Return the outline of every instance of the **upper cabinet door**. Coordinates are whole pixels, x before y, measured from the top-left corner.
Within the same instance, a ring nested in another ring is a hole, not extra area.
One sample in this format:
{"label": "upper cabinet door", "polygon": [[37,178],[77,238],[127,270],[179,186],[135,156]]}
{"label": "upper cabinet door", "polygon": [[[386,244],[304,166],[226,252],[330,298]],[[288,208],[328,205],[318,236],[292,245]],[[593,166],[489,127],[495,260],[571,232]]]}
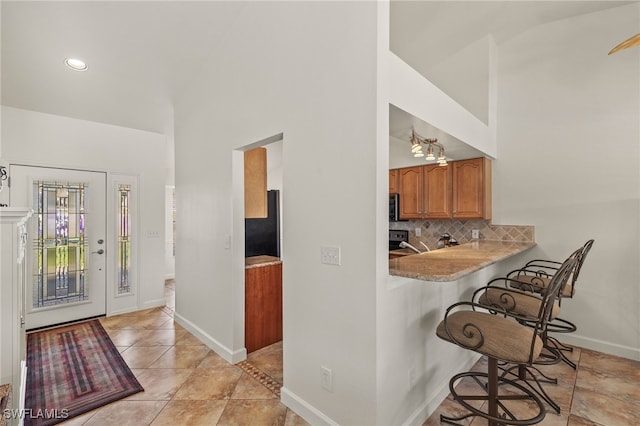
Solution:
{"label": "upper cabinet door", "polygon": [[482,157],[473,159],[457,161],[453,162],[453,217],[467,219],[476,218],[491,219],[491,164],[489,159]]}
{"label": "upper cabinet door", "polygon": [[413,167],[399,169],[399,178],[400,210],[400,219],[421,219],[423,207],[423,166]]}
{"label": "upper cabinet door", "polygon": [[389,170],[389,193],[391,194],[395,193],[399,193],[399,189],[398,180],[399,170],[397,169],[391,169],[393,170]]}
{"label": "upper cabinet door", "polygon": [[265,148],[260,147],[244,152],[244,183],[245,215],[246,218],[266,218],[268,214],[267,207],[267,153]]}
{"label": "upper cabinet door", "polygon": [[447,219],[452,217],[452,165],[442,166],[436,164],[424,166],[424,184],[425,188],[424,213],[424,217],[428,219]]}

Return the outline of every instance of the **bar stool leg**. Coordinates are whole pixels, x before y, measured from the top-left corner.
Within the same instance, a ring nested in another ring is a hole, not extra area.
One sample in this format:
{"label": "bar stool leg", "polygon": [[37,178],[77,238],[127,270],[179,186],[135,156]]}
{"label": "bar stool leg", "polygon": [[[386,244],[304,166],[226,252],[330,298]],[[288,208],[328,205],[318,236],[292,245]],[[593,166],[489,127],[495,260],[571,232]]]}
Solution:
{"label": "bar stool leg", "polygon": [[[489,357],[488,360],[488,413],[490,417],[494,418],[498,418],[498,370],[497,361],[495,358]],[[491,426],[498,426],[500,423],[494,420],[489,419],[488,424]]]}

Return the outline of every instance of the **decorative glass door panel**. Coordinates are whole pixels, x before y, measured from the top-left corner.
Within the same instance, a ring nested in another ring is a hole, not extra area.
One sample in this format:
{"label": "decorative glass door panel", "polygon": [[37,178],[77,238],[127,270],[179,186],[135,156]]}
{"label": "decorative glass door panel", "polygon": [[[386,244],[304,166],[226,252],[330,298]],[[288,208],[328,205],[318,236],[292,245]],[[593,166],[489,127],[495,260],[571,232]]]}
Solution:
{"label": "decorative glass door panel", "polygon": [[102,315],[106,312],[106,226],[105,216],[106,210],[105,192],[106,178],[105,173],[11,165],[11,204],[30,207],[34,212],[33,226],[28,243],[33,252],[28,268],[32,278],[27,280],[26,294],[28,298],[26,320],[27,330]]}
{"label": "decorative glass door panel", "polygon": [[40,181],[33,181],[33,203],[35,216],[34,249],[33,280],[38,284],[33,286],[33,309],[66,303],[83,302],[89,299],[89,283],[86,274],[88,243],[85,225],[85,201],[89,188],[83,183],[63,183]]}
{"label": "decorative glass door panel", "polygon": [[119,220],[118,239],[118,262],[117,266],[118,280],[117,291],[118,295],[131,293],[131,279],[130,275],[132,254],[131,251],[131,231],[130,227],[131,221],[129,203],[130,205],[131,185],[125,184],[118,184],[118,195],[119,207],[118,216]]}

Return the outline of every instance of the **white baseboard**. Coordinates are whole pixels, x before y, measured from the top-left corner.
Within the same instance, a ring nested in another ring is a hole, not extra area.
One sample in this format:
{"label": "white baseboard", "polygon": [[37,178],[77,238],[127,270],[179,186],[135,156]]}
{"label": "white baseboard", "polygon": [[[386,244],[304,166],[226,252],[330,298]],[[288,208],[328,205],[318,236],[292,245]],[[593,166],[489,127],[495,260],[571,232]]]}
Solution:
{"label": "white baseboard", "polygon": [[281,402],[296,413],[297,415],[301,416],[304,420],[313,425],[320,425],[337,426],[338,424],[320,411],[292,392],[285,387],[281,387]]}
{"label": "white baseboard", "polygon": [[[405,426],[411,425],[412,426],[422,426],[428,418],[433,414],[450,392],[448,381],[444,381],[436,391],[408,417],[406,421],[402,423]],[[479,354],[474,356],[467,361],[463,363],[459,371],[469,371],[481,357]]]}
{"label": "white baseboard", "polygon": [[433,397],[427,400],[416,409],[403,424],[403,426],[418,426],[423,425],[426,421],[448,395],[450,391],[446,381]]}
{"label": "white baseboard", "polygon": [[247,353],[245,348],[235,351],[233,351],[221,343],[197,326],[176,312],[174,314],[174,321],[186,329],[196,337],[202,341],[208,347],[214,351],[219,355],[232,364],[234,364],[244,360],[247,358]]}
{"label": "white baseboard", "polygon": [[552,336],[559,339],[563,343],[618,356],[638,361],[640,361],[640,348],[636,348],[613,343],[578,335],[574,333],[551,333]]}
{"label": "white baseboard", "polygon": [[141,309],[141,310],[159,307],[162,307],[166,305],[166,300],[163,298],[160,299],[150,300],[143,303]]}
{"label": "white baseboard", "polygon": [[123,309],[115,311],[112,311],[107,314],[108,317],[113,316],[124,314],[126,314],[139,311],[139,310],[141,310],[136,307],[132,307],[132,308]]}

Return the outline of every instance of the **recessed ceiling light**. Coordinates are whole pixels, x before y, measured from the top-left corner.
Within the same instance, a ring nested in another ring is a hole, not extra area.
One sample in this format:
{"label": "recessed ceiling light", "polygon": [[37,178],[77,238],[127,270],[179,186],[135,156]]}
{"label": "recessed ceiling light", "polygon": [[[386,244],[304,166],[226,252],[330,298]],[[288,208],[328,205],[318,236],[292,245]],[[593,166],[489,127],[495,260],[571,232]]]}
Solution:
{"label": "recessed ceiling light", "polygon": [[65,60],[65,64],[70,68],[76,71],[84,71],[88,68],[87,64],[83,61],[79,59],[72,58],[68,58],[66,59]]}

